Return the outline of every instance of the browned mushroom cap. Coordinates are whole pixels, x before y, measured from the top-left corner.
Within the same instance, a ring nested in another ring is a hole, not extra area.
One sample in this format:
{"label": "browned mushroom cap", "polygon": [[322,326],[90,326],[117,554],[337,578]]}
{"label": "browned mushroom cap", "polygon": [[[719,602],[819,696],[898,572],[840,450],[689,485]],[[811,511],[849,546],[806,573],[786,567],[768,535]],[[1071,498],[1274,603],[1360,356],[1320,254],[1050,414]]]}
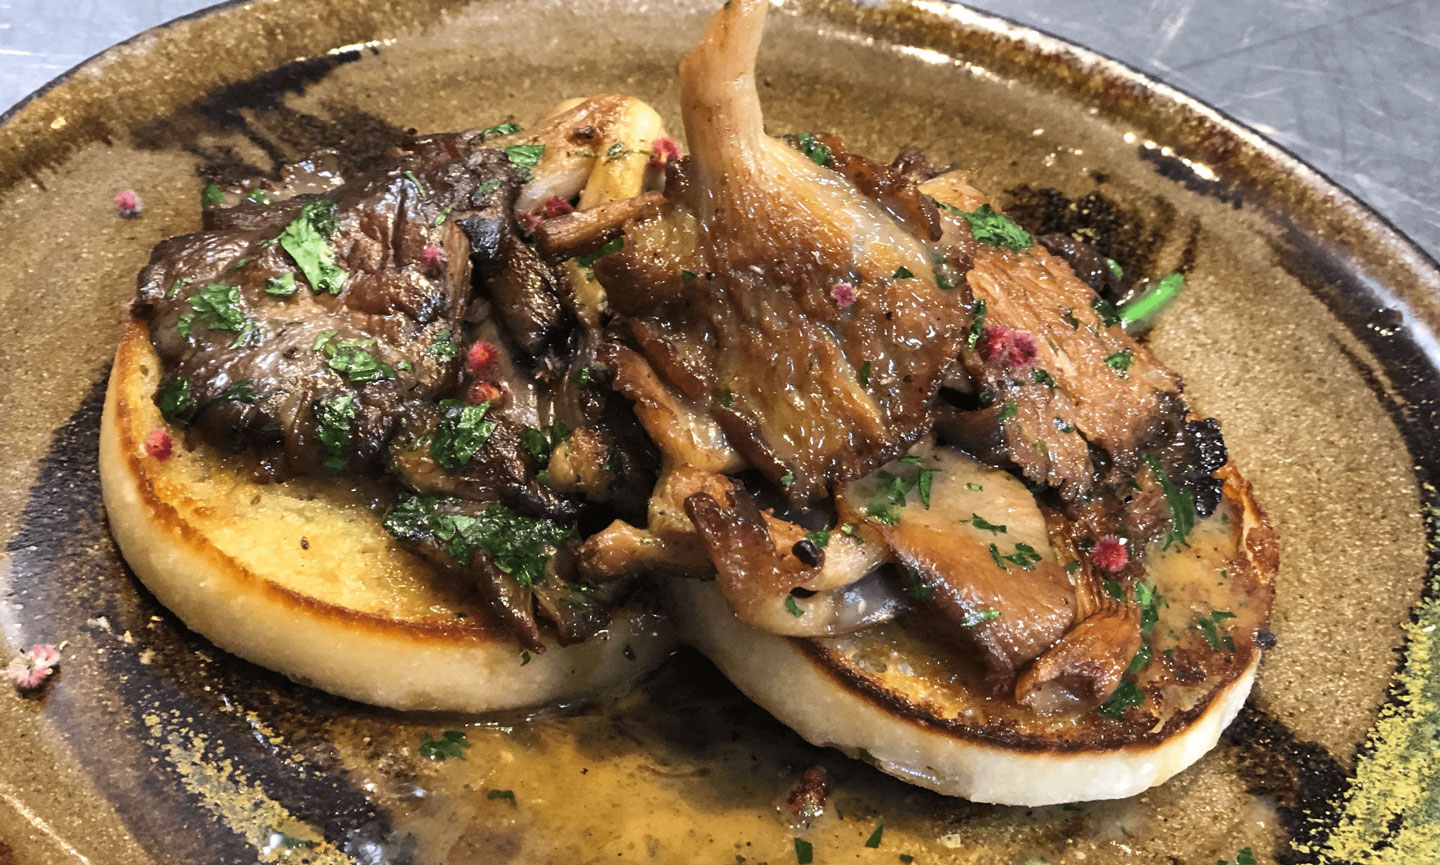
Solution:
{"label": "browned mushroom cap", "polygon": [[987,678],[997,691],[1010,688],[1018,670],[1059,640],[1075,621],[1076,599],[1070,580],[1050,543],[1046,521],[1030,491],[1013,475],[983,465],[950,448],[938,448],[917,463],[893,462],[860,481],[847,485],[837,498],[843,519],[866,523],[881,534],[897,558],[913,572],[912,594],[920,598],[921,607],[940,617],[949,638],[974,650],[987,670]]}

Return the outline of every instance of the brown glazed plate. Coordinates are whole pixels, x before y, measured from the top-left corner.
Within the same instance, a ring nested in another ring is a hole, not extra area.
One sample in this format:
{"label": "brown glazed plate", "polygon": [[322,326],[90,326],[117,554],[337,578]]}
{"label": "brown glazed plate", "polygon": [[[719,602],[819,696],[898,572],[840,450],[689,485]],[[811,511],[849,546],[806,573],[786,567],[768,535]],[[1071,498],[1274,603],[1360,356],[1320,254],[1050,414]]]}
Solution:
{"label": "brown glazed plate", "polygon": [[[0,863],[587,863],[592,862],[795,863],[793,838],[773,807],[796,773],[817,763],[830,771],[837,810],[809,835],[816,863],[1195,863],[1230,862],[1247,846],[1260,863],[1431,863],[1440,861],[1440,641],[1435,542],[1440,464],[1440,269],[1402,235],[1323,177],[1228,118],[1117,63],[1002,20],[930,1],[777,0],[760,65],[771,128],[836,130],[878,156],[909,142],[965,167],[1034,228],[1082,229],[1125,267],[1153,276],[1184,268],[1191,288],[1151,338],[1159,357],[1184,375],[1193,402],[1222,420],[1232,449],[1279,528],[1283,547],[1274,630],[1278,636],[1249,704],[1214,752],[1167,785],[1130,800],[1030,810],[977,805],[915,790],[831,751],[809,747],[743,698],[697,655],[682,651],[633,695],[528,720],[405,716],[328,697],[223,654],[178,624],[128,573],[107,532],[94,463],[103,384],[136,274],[157,240],[197,228],[202,183],[273,173],[280,162],[331,146],[360,163],[410,128],[433,132],[535,117],[560,98],[617,89],[648,99],[678,127],[675,66],[715,3],[614,0],[259,0],[225,5],[150,31],[83,64],[16,108],[0,122],[0,624],[4,655],[34,643],[67,641],[62,672],[36,697],[0,687]],[[464,728],[472,745],[464,761],[421,760],[421,735]],[[111,197],[129,187],[144,198],[142,217],[119,219]],[[878,848],[864,843],[884,823]]]}

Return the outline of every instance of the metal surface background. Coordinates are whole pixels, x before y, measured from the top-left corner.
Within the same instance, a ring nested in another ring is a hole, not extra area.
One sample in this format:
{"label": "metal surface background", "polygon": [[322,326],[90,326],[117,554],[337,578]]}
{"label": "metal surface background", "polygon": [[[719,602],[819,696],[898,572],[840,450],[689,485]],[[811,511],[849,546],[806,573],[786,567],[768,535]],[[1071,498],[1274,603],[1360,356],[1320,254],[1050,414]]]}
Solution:
{"label": "metal surface background", "polygon": [[[1440,140],[1440,3],[1435,0],[1204,0],[972,0],[971,6],[1045,30],[1131,64],[1231,114],[1293,152],[1366,201],[1432,254],[1440,254],[1440,160],[1435,159],[1435,143]],[[81,60],[148,27],[208,5],[206,0],[0,0],[0,107],[8,106]]]}

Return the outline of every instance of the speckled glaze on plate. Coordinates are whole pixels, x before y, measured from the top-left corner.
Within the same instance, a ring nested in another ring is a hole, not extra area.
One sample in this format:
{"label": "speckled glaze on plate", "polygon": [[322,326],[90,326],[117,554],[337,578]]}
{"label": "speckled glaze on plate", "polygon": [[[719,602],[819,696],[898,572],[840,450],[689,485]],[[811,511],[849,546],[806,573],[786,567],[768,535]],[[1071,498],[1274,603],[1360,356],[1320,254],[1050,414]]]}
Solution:
{"label": "speckled glaze on plate", "polygon": [[[94,466],[100,398],[124,303],[154,242],[197,227],[202,182],[272,173],[281,160],[333,146],[359,164],[409,128],[430,132],[535,116],[561,97],[621,89],[651,101],[677,126],[675,66],[713,4],[490,0],[262,0],[217,8],[149,32],[86,63],[8,114],[0,125],[0,488],[0,619],[5,653],[30,643],[68,641],[61,674],[37,697],[0,689],[0,863],[372,863],[795,862],[793,840],[772,806],[798,772],[817,763],[831,771],[837,808],[810,833],[816,863],[927,863],[1216,862],[1250,846],[1259,862],[1418,863],[1440,861],[1440,661],[1435,563],[1440,274],[1434,262],[1342,190],[1226,118],[1109,60],[1000,20],[932,2],[777,1],[761,62],[768,119],[774,130],[831,129],[877,155],[911,142],[964,167],[1032,226],[1084,231],[1130,270],[1153,277],[1183,266],[1191,288],[1151,338],[1159,357],[1184,375],[1193,402],[1222,419],[1230,445],[1282,533],[1283,560],[1272,650],[1250,704],[1214,753],[1171,783],[1133,800],[1030,810],[975,805],[918,791],[835,754],[807,746],[745,701],[696,655],[681,652],[635,695],[532,720],[406,717],[329,698],[225,655],[188,632],[133,581],[108,538]],[[423,733],[464,728],[472,745],[465,761],[423,762],[415,751]],[[146,204],[139,220],[117,218],[111,197],[133,187]],[[884,823],[878,849],[863,844]]]}

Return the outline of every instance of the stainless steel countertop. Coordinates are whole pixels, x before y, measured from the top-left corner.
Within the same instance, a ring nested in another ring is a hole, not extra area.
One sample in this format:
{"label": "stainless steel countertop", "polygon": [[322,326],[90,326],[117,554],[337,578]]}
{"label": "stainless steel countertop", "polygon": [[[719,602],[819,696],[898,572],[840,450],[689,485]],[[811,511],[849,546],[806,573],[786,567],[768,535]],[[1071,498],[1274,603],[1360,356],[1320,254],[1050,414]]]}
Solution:
{"label": "stainless steel countertop", "polygon": [[[1431,253],[1440,255],[1440,10],[1438,0],[1258,0],[971,0],[970,5],[1047,31],[1129,63],[1225,111],[1300,156],[1381,212]],[[208,4],[195,0],[0,0],[0,106],[10,105],[89,55],[149,27]]]}

